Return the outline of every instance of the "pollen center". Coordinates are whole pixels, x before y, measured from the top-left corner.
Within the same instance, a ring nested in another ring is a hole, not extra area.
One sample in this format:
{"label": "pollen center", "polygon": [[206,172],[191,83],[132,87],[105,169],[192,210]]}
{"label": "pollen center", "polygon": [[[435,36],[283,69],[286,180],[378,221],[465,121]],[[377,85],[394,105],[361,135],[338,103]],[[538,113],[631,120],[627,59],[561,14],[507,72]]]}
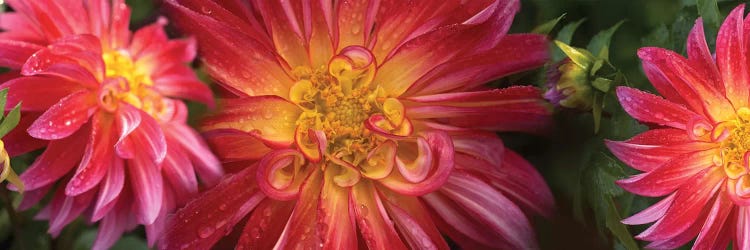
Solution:
{"label": "pollen center", "polygon": [[102,56],[105,66],[105,78],[100,98],[101,104],[105,109],[112,111],[116,110],[119,104],[123,102],[141,110],[156,118],[162,117],[166,111],[164,101],[159,93],[152,88],[154,84],[149,74],[144,68],[139,66],[126,51],[113,50],[104,53]]}
{"label": "pollen center", "polygon": [[747,173],[750,147],[750,109],[742,108],[738,112],[739,119],[719,124],[715,130],[716,131],[724,131],[723,133],[726,137],[721,142],[721,159],[725,169],[726,174],[731,178],[735,179]]}
{"label": "pollen center", "polygon": [[296,122],[295,141],[298,150],[303,153],[308,161],[318,164],[322,170],[335,175],[334,181],[341,186],[350,186],[356,184],[361,176],[374,179],[384,178],[394,166],[397,142],[391,139],[395,137],[402,138],[409,135],[412,130],[411,124],[404,116],[404,106],[395,98],[388,97],[385,90],[373,81],[377,67],[371,52],[364,47],[356,46],[349,46],[331,59],[328,64],[317,68],[299,67],[292,72],[297,82],[290,88],[289,99],[303,110]]}

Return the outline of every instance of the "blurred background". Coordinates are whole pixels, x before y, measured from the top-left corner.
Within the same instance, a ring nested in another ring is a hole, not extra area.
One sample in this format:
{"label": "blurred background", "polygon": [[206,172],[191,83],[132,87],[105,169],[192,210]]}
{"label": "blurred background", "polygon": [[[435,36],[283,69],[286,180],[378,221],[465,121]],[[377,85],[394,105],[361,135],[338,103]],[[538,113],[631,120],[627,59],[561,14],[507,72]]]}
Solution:
{"label": "blurred background", "polygon": [[[515,134],[501,134],[508,146],[519,152],[536,166],[547,181],[555,197],[558,209],[554,218],[534,218],[542,249],[623,249],[642,248],[645,244],[631,237],[644,230],[645,226],[629,227],[620,224],[619,220],[641,210],[657,200],[628,195],[612,182],[635,173],[612,156],[603,145],[603,139],[623,140],[647,129],[624,114],[611,93],[604,95],[601,129],[595,134],[591,112],[556,110],[556,129],[548,135],[538,136]],[[647,90],[652,90],[641,69],[636,53],[637,49],[644,46],[664,47],[684,54],[686,36],[700,13],[716,13],[715,9],[701,9],[696,1],[714,3],[706,0],[522,0],[522,8],[515,21],[510,33],[528,32],[536,27],[551,20],[562,17],[548,34],[554,39],[565,25],[580,22],[569,44],[584,48],[594,36],[624,20],[612,37],[609,54],[611,64],[625,76],[629,85]],[[19,198],[14,194],[0,194],[0,249],[89,249],[96,234],[96,228],[79,220],[71,224],[55,239],[46,234],[46,223],[32,220],[39,207],[25,212],[6,211],[10,204],[18,205]],[[131,28],[138,28],[155,20],[159,15],[159,0],[126,0],[133,10]],[[732,8],[747,1],[720,0],[716,3],[719,17],[715,22],[705,24],[711,50],[718,25]],[[500,85],[517,84],[545,86],[544,68],[495,82]],[[147,249],[143,230],[139,229],[124,236],[113,248],[126,250]],[[13,159],[13,166],[21,173],[36,155],[31,154]],[[192,118],[206,112],[204,107],[191,104]]]}

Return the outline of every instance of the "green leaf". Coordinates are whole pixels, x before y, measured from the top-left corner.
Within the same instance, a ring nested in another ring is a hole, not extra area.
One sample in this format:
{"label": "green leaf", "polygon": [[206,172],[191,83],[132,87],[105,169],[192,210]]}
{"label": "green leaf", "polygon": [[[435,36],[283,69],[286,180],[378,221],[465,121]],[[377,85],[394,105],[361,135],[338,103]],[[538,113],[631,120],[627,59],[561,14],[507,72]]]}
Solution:
{"label": "green leaf", "polygon": [[579,20],[575,22],[570,23],[564,26],[563,27],[558,33],[556,40],[558,40],[567,44],[570,44],[572,39],[573,34],[574,34],[577,29],[586,19],[585,18]]}
{"label": "green leaf", "polygon": [[566,15],[567,14],[563,14],[558,17],[538,26],[534,28],[531,32],[534,33],[547,35],[548,34],[556,27],[560,20],[562,20]]}
{"label": "green leaf", "polygon": [[599,77],[598,77],[592,82],[592,86],[598,90],[602,92],[607,93],[610,89],[612,85],[613,81],[611,80]]}
{"label": "green leaf", "polygon": [[18,103],[10,113],[4,118],[0,124],[0,138],[4,137],[4,136],[14,128],[16,127],[20,120],[20,109],[21,103]]}
{"label": "green leaf", "polygon": [[594,93],[593,96],[593,100],[592,113],[594,121],[594,134],[598,133],[601,126],[602,109],[603,103],[603,94],[599,93]]}
{"label": "green leaf", "polygon": [[617,30],[624,22],[624,19],[614,25],[608,29],[602,31],[595,35],[589,43],[587,47],[587,50],[594,54],[598,58],[609,60],[609,47],[612,37]]}
{"label": "green leaf", "polygon": [[620,222],[622,218],[621,218],[616,206],[616,205],[612,199],[612,197],[607,197],[606,202],[608,203],[608,207],[606,219],[606,226],[612,233],[623,245],[626,249],[630,250],[634,250],[638,249],[638,246],[634,239],[633,239],[626,226]]}
{"label": "green leaf", "polygon": [[591,53],[583,49],[573,47],[566,44],[560,41],[555,41],[555,43],[563,52],[572,61],[579,66],[587,70],[592,67],[595,59],[591,54]]}
{"label": "green leaf", "polygon": [[0,120],[4,118],[4,111],[6,105],[8,89],[6,88],[1,90],[0,91],[0,107],[3,111],[0,111]]}
{"label": "green leaf", "polygon": [[699,15],[703,18],[704,24],[710,27],[718,29],[720,26],[721,19],[721,15],[719,11],[718,5],[716,0],[696,0]]}

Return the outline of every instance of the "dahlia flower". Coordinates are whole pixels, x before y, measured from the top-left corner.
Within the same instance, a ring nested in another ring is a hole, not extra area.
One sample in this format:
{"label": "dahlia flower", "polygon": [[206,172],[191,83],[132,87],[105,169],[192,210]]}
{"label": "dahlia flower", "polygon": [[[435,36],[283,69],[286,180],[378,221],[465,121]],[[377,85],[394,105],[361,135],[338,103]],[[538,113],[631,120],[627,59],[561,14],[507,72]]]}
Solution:
{"label": "dahlia flower", "polygon": [[540,34],[505,35],[519,7],[519,1],[324,1],[166,1],[167,11],[181,29],[197,38],[206,70],[234,96],[221,101],[221,110],[203,123],[209,142],[230,171],[236,172],[183,208],[169,221],[160,249],[208,249],[245,219],[237,249],[301,248],[354,249],[448,248],[443,233],[465,248],[496,247],[507,249],[525,249],[537,247],[529,216],[550,214],[553,201],[547,186],[531,165],[505,146],[492,131],[542,132],[547,125],[550,111],[537,88],[519,86],[496,90],[483,85],[487,81],[542,65],[548,59],[547,40]]}
{"label": "dahlia flower", "polygon": [[37,217],[50,220],[49,232],[55,237],[65,225],[83,213],[90,222],[101,221],[94,247],[99,249],[111,246],[123,232],[139,224],[145,225],[150,244],[154,242],[163,227],[166,214],[198,192],[196,172],[209,184],[216,183],[223,172],[218,162],[196,132],[186,125],[187,107],[176,98],[186,98],[208,103],[212,102],[211,91],[198,80],[187,64],[195,57],[195,39],[169,40],[163,30],[166,20],[162,19],[133,33],[128,30],[130,10],[123,1],[45,0],[25,1],[7,0],[15,12],[0,15],[0,65],[20,71],[21,76],[6,82],[1,86],[9,88],[8,108],[23,100],[21,127],[5,138],[11,154],[19,154],[45,146],[45,150],[21,176],[27,191],[20,206],[22,210],[38,203],[49,191],[55,194]]}
{"label": "dahlia flower", "polygon": [[695,239],[694,249],[724,249],[731,241],[736,249],[750,249],[750,226],[748,222],[750,199],[750,139],[750,109],[747,102],[750,91],[748,60],[750,17],[743,19],[744,4],[732,11],[721,26],[717,37],[715,58],[709,50],[705,40],[702,20],[698,19],[687,39],[687,58],[674,52],[659,48],[642,48],[637,52],[643,63],[643,69],[654,87],[664,98],[627,87],[618,87],[617,95],[625,111],[637,120],[654,125],[651,129],[624,142],[608,141],[607,145],[613,153],[625,163],[644,172],[617,182],[624,190],[643,196],[666,197],[654,205],[622,221],[625,225],[655,223],[635,238],[650,241],[649,248],[675,248]]}

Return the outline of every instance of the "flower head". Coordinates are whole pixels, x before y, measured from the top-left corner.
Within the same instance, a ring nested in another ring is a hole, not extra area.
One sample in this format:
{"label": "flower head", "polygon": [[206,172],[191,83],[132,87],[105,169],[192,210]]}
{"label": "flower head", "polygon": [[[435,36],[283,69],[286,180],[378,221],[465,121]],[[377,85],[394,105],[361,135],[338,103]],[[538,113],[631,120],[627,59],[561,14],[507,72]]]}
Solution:
{"label": "flower head", "polygon": [[705,41],[702,21],[698,19],[688,38],[687,48],[688,58],[668,50],[657,48],[641,48],[638,53],[643,62],[644,71],[654,86],[666,99],[627,87],[617,88],[617,95],[625,111],[638,120],[655,125],[652,129],[623,142],[606,142],[611,151],[626,164],[644,172],[617,183],[626,190],[639,195],[655,197],[667,196],[658,203],[622,221],[627,224],[638,224],[655,223],[636,238],[651,241],[650,248],[675,248],[688,242],[697,237],[693,247],[697,249],[723,249],[732,241],[737,249],[749,248],[750,226],[747,222],[750,211],[746,208],[750,203],[750,161],[750,146],[747,141],[750,134],[750,111],[748,104],[749,89],[747,31],[750,24],[750,18],[743,19],[744,4],[733,10],[721,26],[716,43],[715,60]]}
{"label": "flower head", "polygon": [[123,1],[55,1],[51,0],[29,1],[8,0],[8,4],[16,11],[0,15],[4,32],[0,33],[0,64],[20,72],[21,76],[4,83],[3,87],[9,88],[8,108],[23,100],[21,126],[6,138],[9,153],[19,154],[46,146],[45,150],[20,177],[28,190],[20,207],[24,209],[36,204],[50,191],[54,193],[52,200],[37,217],[50,219],[50,234],[57,235],[64,226],[83,214],[89,221],[100,221],[99,232],[94,248],[107,248],[116,241],[123,232],[139,224],[146,225],[149,242],[153,243],[160,232],[168,212],[185,202],[198,191],[196,172],[209,184],[216,183],[222,172],[219,163],[199,137],[186,123],[187,111],[185,104],[175,98],[185,98],[210,103],[212,99],[210,90],[198,80],[187,64],[196,56],[194,39],[169,40],[163,30],[166,20],[162,18],[132,34],[128,29],[130,11]]}
{"label": "flower head", "polygon": [[518,1],[254,1],[248,4],[214,1],[167,1],[168,10],[180,28],[197,37],[207,71],[237,97],[221,101],[222,110],[204,122],[210,143],[228,168],[235,173],[178,212],[171,222],[160,248],[210,248],[246,216],[248,218],[237,248],[261,249],[279,247],[354,249],[361,244],[373,248],[449,248],[441,234],[445,233],[464,247],[530,248],[536,244],[527,215],[549,214],[553,203],[548,189],[537,172],[519,156],[507,149],[492,131],[542,132],[550,115],[538,89],[531,87],[489,88],[483,85],[487,81],[542,65],[548,57],[546,37],[532,34],[505,35],[519,6]]}

